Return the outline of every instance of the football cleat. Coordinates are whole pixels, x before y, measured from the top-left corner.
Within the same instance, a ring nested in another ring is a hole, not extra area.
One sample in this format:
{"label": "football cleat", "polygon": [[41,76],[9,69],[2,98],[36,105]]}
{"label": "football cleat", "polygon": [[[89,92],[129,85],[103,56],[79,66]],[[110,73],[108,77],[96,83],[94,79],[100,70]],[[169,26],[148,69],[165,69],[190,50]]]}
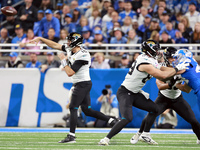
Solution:
{"label": "football cleat", "polygon": [[151,145],[158,145],[158,143],[153,140],[150,135],[150,133],[146,134],[141,134],[141,136],[140,137],[142,138],[139,140],[147,143]]}
{"label": "football cleat", "polygon": [[75,138],[77,138],[71,135],[69,133],[66,138],[58,142],[59,143],[76,143],[76,141]]}
{"label": "football cleat", "polygon": [[108,146],[109,144],[109,139],[105,137],[106,138],[101,139],[99,143],[98,142],[99,145]]}
{"label": "football cleat", "polygon": [[200,144],[200,140],[197,139],[197,142],[195,143]]}
{"label": "football cleat", "polygon": [[137,132],[139,133],[136,133],[130,140],[131,145],[132,144],[136,144],[138,141],[140,137],[141,133]]}

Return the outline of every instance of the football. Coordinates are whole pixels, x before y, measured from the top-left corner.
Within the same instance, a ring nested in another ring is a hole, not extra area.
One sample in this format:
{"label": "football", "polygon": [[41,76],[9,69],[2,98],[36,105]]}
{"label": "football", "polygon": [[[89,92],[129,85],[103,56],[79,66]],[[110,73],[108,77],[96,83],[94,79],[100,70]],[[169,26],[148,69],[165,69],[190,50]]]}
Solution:
{"label": "football", "polygon": [[4,15],[9,16],[13,16],[17,14],[17,12],[15,8],[11,6],[6,6],[2,8],[1,7],[1,11]]}

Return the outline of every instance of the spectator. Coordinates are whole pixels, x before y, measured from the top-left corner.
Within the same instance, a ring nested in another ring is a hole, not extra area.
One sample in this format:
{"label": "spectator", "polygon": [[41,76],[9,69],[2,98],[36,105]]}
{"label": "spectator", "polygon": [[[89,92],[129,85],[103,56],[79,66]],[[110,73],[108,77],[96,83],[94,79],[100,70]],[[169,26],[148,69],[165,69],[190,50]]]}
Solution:
{"label": "spectator", "polygon": [[63,29],[61,29],[60,32],[60,40],[57,42],[62,45],[65,43],[67,43],[67,42],[66,38],[68,34],[67,30]]}
{"label": "spectator", "polygon": [[178,29],[178,24],[180,23],[183,16],[182,13],[177,13],[176,16],[176,18],[174,22],[175,23],[174,28],[177,29]]}
{"label": "spectator", "polygon": [[22,62],[20,57],[17,56],[19,55],[15,52],[12,52],[9,54],[10,58],[9,56],[9,61],[5,64],[5,68],[23,68],[24,66]]}
{"label": "spectator", "polygon": [[117,3],[117,7],[118,8],[114,7],[117,12],[120,13],[123,11],[124,11],[124,4],[125,6],[124,0],[119,0],[114,3]]}
{"label": "spectator", "polygon": [[[127,38],[123,36],[122,37],[122,33],[121,28],[114,28],[114,37],[111,38],[110,43],[113,44],[123,44],[127,43]],[[111,52],[111,55],[120,55],[120,56],[124,54],[124,52]],[[124,49],[124,47],[123,47],[118,46],[118,47],[113,48],[118,50]]]}
{"label": "spectator", "polygon": [[51,0],[42,0],[41,4],[39,8],[41,10],[46,11],[47,9],[54,10],[52,3],[51,5]]}
{"label": "spectator", "polygon": [[[34,39],[38,37],[36,37],[35,38],[34,33],[32,29],[28,29],[27,33],[27,37],[22,40],[19,44],[20,47],[23,48],[27,49],[28,50],[40,50],[40,47],[38,46],[26,46],[26,45],[29,41]],[[22,54],[29,55],[30,55],[30,52],[26,52]],[[35,52],[36,54],[40,54],[40,52]]]}
{"label": "spectator", "polygon": [[70,13],[73,14],[73,12],[75,9],[76,8],[80,7],[79,6],[77,1],[76,0],[72,0],[70,6]]}
{"label": "spectator", "polygon": [[123,54],[121,58],[121,62],[118,64],[117,68],[130,68],[131,67],[131,63],[129,59],[129,55],[127,54]]}
{"label": "spectator", "polygon": [[99,1],[97,0],[92,0],[91,5],[92,6],[88,9],[86,10],[88,11],[86,11],[84,16],[87,18],[91,17],[92,15],[93,10],[96,9],[100,11],[101,11],[101,6]]}
{"label": "spectator", "polygon": [[88,26],[88,19],[86,17],[82,16],[80,19],[80,23],[77,25],[76,26],[76,30],[79,34],[80,32],[81,34],[83,27]]}
{"label": "spectator", "polygon": [[30,56],[30,63],[29,61],[26,65],[26,68],[40,68],[42,64],[41,62],[37,60],[37,54],[35,53],[31,53]]}
{"label": "spectator", "polygon": [[119,27],[117,28],[121,28],[121,26],[119,22],[114,22],[113,27],[113,28],[109,34],[109,37],[111,37],[107,39],[110,41],[110,38],[113,37],[114,37],[114,28]]}
{"label": "spectator", "polygon": [[152,18],[151,15],[147,14],[145,17],[144,22],[142,25],[140,25],[138,29],[139,31],[144,33],[146,29],[148,29],[150,27],[151,19]]}
{"label": "spectator", "polygon": [[159,42],[160,40],[159,32],[155,30],[155,31],[152,32],[150,38],[151,39],[155,41]]}
{"label": "spectator", "polygon": [[121,28],[123,33],[125,33],[125,35],[127,35],[129,30],[133,29],[132,28],[132,21],[131,17],[127,16],[126,16],[124,20],[123,25]]}
{"label": "spectator", "polygon": [[162,15],[160,19],[161,19],[161,21],[159,25],[160,25],[161,30],[164,30],[166,23],[170,21],[169,20],[170,18],[168,13],[166,12],[168,11],[163,11]]}
{"label": "spectator", "polygon": [[73,13],[72,22],[76,24],[77,25],[78,25],[81,17],[80,9],[78,7],[74,9]]}
{"label": "spectator", "polygon": [[150,25],[151,26],[147,29],[145,31],[143,35],[143,40],[146,40],[150,38],[152,32],[154,31],[158,31],[159,32],[160,31],[159,20],[156,18],[152,18]]}
{"label": "spectator", "polygon": [[[162,31],[161,38],[163,39],[158,42],[161,43],[167,43],[165,44],[169,43],[167,44],[171,43],[175,43],[170,37],[166,31],[164,31],[163,33]],[[165,49],[167,47],[162,47],[162,49]]]}
{"label": "spectator", "polygon": [[192,43],[192,33],[189,33],[186,29],[185,25],[184,24],[180,22],[178,25],[178,29],[181,33],[183,37],[183,38],[187,39],[188,44],[189,43]]}
{"label": "spectator", "polygon": [[92,12],[92,16],[88,18],[88,23],[90,24],[88,24],[91,30],[92,30],[95,28],[93,27],[99,24],[101,24],[102,21],[100,15],[99,17],[100,13],[98,9],[94,9]]}
{"label": "spectator", "polygon": [[45,72],[47,69],[52,68],[59,68],[60,66],[60,62],[56,60],[54,60],[54,53],[52,52],[47,52],[46,59],[42,64],[41,67],[41,72]]}
{"label": "spectator", "polygon": [[197,5],[196,1],[191,0],[189,4],[189,11],[184,15],[188,17],[190,24],[190,26],[193,30],[194,32],[194,27],[196,22],[200,21],[200,17],[198,16],[200,16],[198,11],[196,11],[196,7]]}
{"label": "spectator", "polygon": [[189,20],[187,16],[184,16],[182,17],[180,22],[183,23],[186,28],[186,32],[188,32],[190,36],[192,35],[193,31],[194,30],[190,27],[190,23]]}
{"label": "spectator", "polygon": [[188,43],[188,40],[182,36],[182,33],[178,30],[176,30],[175,35],[175,43]]}
{"label": "spectator", "polygon": [[148,12],[148,14],[152,14],[153,10],[150,5],[150,0],[142,0],[142,6],[136,10],[138,11],[137,12],[138,14],[141,13],[141,9],[139,9],[143,7],[147,8]]}
{"label": "spectator", "polygon": [[49,9],[48,8],[45,12],[45,14],[46,16],[41,20],[39,35],[40,36],[47,38],[48,36],[48,31],[50,28],[54,28],[55,32],[55,37],[59,37],[60,31],[60,24],[58,19],[54,17],[52,11]]}
{"label": "spectator", "polygon": [[102,21],[102,26],[106,26],[106,23],[111,21],[112,19],[111,15],[114,10],[115,9],[111,6],[109,6],[108,9],[107,14],[103,16]]}
{"label": "spectator", "polygon": [[[169,10],[167,7],[167,4],[165,0],[159,0],[158,5],[158,7],[163,7],[166,12],[167,10],[167,13],[171,16],[174,12],[174,10],[173,9]],[[175,2],[176,0],[173,1]],[[171,14],[170,15],[170,13],[171,13]]]}
{"label": "spectator", "polygon": [[103,16],[107,14],[108,8],[110,6],[112,6],[111,0],[103,0],[103,9],[101,11],[101,18],[103,18]]}
{"label": "spectator", "polygon": [[144,7],[141,7],[141,13],[139,14],[138,21],[139,26],[143,24],[144,23],[144,19],[145,17],[148,13],[148,9]]}
{"label": "spectator", "polygon": [[104,113],[105,115],[112,116],[117,118],[119,117],[119,113],[118,102],[116,95],[112,93],[112,90],[111,85],[107,85],[106,84],[105,89],[102,90],[102,94],[99,98],[98,96],[97,103],[100,104],[101,104],[100,112]]}
{"label": "spectator", "polygon": [[[0,43],[3,44],[11,43],[11,40],[8,36],[8,30],[6,28],[2,28],[0,32]],[[0,56],[9,56],[9,53],[7,52],[0,52]],[[8,46],[3,47],[5,46],[0,46],[0,49],[11,49],[11,47],[6,47]]]}
{"label": "spectator", "polygon": [[17,21],[16,20],[14,16],[6,16],[6,20],[7,22],[3,25],[2,26],[2,27],[7,29],[8,31],[9,36],[12,38],[15,36],[15,26]]}
{"label": "spectator", "polygon": [[32,1],[34,0],[25,0],[25,6],[21,6],[19,10],[18,9],[17,19],[22,26],[24,30],[25,31],[26,31],[30,28],[33,28],[34,22],[38,21],[37,20],[37,9],[36,7],[32,5]]}
{"label": "spectator", "polygon": [[192,43],[200,43],[200,23],[199,22],[195,24],[195,26],[194,30]]}
{"label": "spectator", "polygon": [[[141,36],[140,38],[136,33],[134,29],[132,29],[128,31],[127,44],[137,44],[142,42]],[[139,49],[136,47],[128,47],[128,49],[134,50],[135,49]]]}
{"label": "spectator", "polygon": [[177,116],[175,111],[171,109],[168,109],[164,111],[159,117],[158,122],[158,126],[155,128],[166,129],[174,129],[177,125],[178,119],[177,121]]}
{"label": "spectator", "polygon": [[176,30],[174,29],[173,28],[172,22],[167,22],[166,25],[167,26],[163,28],[159,33],[161,35],[163,31],[167,32],[171,39],[175,39],[175,36]]}
{"label": "spectator", "polygon": [[95,53],[93,59],[92,57],[91,68],[98,69],[110,69],[110,66],[107,60],[106,61],[103,53]]}
{"label": "spectator", "polygon": [[132,59],[132,63],[134,63],[135,62],[137,58],[140,54],[139,52],[135,52],[133,55]]}
{"label": "spectator", "polygon": [[[55,32],[54,28],[50,28],[48,31],[48,38],[46,39],[48,39],[57,43],[58,43],[59,39],[59,38],[55,36]],[[47,49],[52,49],[52,48],[48,46]]]}
{"label": "spectator", "polygon": [[162,15],[165,10],[164,7],[158,7],[158,9],[154,14],[153,12],[153,17],[155,18],[159,18],[157,19],[162,20],[163,15]]}
{"label": "spectator", "polygon": [[91,33],[90,30],[88,26],[84,26],[82,30],[83,41],[83,45],[84,43],[86,47],[87,46],[93,42],[94,37],[90,35],[92,34]]}
{"label": "spectator", "polygon": [[106,26],[103,27],[103,34],[106,35],[106,38],[110,38],[109,33],[113,30],[113,26],[115,22],[119,22],[121,26],[122,24],[121,20],[119,20],[119,16],[117,12],[115,11],[113,11],[111,15],[112,20],[111,21],[106,23]]}
{"label": "spectator", "polygon": [[62,10],[61,21],[61,28],[62,28],[66,25],[65,18],[66,14],[69,14],[70,12],[70,7],[68,5],[64,5]]}
{"label": "spectator", "polygon": [[103,43],[107,43],[107,39],[104,38],[102,34],[102,31],[100,30],[95,30],[94,33],[94,38],[92,42],[92,43],[100,45],[98,46],[100,47],[93,47],[93,49],[99,49],[97,50],[101,49],[105,49],[106,48],[101,46]]}
{"label": "spectator", "polygon": [[65,24],[64,29],[68,31],[68,33],[76,32],[76,27],[75,23],[72,23],[72,15],[70,14],[66,14],[65,18],[66,26]]}
{"label": "spectator", "polygon": [[[15,27],[15,31],[16,35],[12,40],[13,45],[14,44],[19,43],[26,37],[26,34],[23,33],[23,29],[21,25],[19,24],[18,23]],[[17,49],[21,47],[16,47],[18,46],[12,48]]]}
{"label": "spectator", "polygon": [[53,16],[59,20],[60,26],[62,29],[61,22],[61,16],[62,12],[60,10],[56,10],[56,12],[55,10]]}
{"label": "spectator", "polygon": [[35,22],[34,21],[33,32],[34,30],[34,35],[39,36],[40,28],[41,21],[44,16],[44,11],[42,10],[38,10],[37,19],[39,21]]}
{"label": "spectator", "polygon": [[136,33],[139,37],[143,37],[143,34],[139,29],[138,30],[139,26],[137,19],[133,19],[132,21],[132,25],[133,29],[137,32]]}
{"label": "spectator", "polygon": [[124,20],[126,16],[129,16],[133,19],[137,19],[137,17],[136,12],[132,10],[132,6],[131,2],[125,2],[125,10],[121,12],[120,12],[119,16],[122,21]]}

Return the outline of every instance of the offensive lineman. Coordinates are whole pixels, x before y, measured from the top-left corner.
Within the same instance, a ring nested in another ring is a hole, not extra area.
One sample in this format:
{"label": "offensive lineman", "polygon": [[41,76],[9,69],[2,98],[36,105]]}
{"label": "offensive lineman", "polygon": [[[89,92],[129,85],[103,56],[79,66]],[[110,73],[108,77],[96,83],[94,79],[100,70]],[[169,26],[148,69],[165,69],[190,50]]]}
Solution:
{"label": "offensive lineman", "polygon": [[[156,114],[148,113],[148,115],[143,119],[139,132],[134,135],[130,140],[131,144],[135,144],[140,140],[149,144],[159,144],[151,138],[149,131],[150,133],[151,126],[153,125],[154,121],[158,115],[162,114],[166,109],[171,108],[177,112],[181,117],[191,124],[192,128],[198,139],[197,142],[198,144],[200,137],[200,125],[195,116],[195,115],[187,101],[183,99],[181,92],[176,86],[176,83],[180,83],[181,78],[180,75],[175,75],[172,79],[165,82],[163,82],[157,79],[156,82],[157,85],[159,90],[158,96],[155,101],[159,108],[159,112]],[[165,61],[163,65],[165,66],[172,67],[172,63],[175,59],[173,57],[177,50],[176,49],[172,47],[167,47],[169,48],[166,48],[163,54],[164,60]],[[187,92],[186,90],[184,91],[188,93],[192,90],[188,88]]]}
{"label": "offensive lineman", "polygon": [[79,107],[80,106],[85,115],[97,118],[106,121],[112,126],[116,123],[116,120],[110,117],[105,115],[102,113],[91,109],[90,98],[90,92],[92,85],[91,78],[90,80],[89,68],[91,64],[91,60],[89,52],[81,47],[82,41],[83,41],[83,37],[78,33],[72,32],[74,33],[70,33],[67,37],[67,41],[68,41],[67,45],[62,45],[41,37],[39,37],[29,42],[32,43],[36,43],[36,44],[40,41],[44,42],[46,44],[50,47],[67,52],[67,56],[66,57],[63,53],[59,54],[59,58],[61,59],[61,63],[65,70],[68,76],[73,78],[72,79],[73,85],[70,91],[72,91],[70,106],[69,105],[70,111],[70,131],[66,138],[58,142],[61,143],[76,143],[75,136],[75,131],[77,123],[77,111]]}
{"label": "offensive lineman", "polygon": [[157,105],[153,101],[149,99],[149,94],[141,90],[141,89],[145,84],[147,80],[151,79],[152,76],[161,80],[165,80],[168,78],[173,76],[180,70],[187,69],[185,68],[189,65],[187,63],[183,63],[178,65],[174,68],[164,67],[158,64],[156,57],[158,55],[158,51],[160,48],[160,44],[153,40],[147,40],[142,43],[141,48],[142,52],[144,52],[144,54],[139,55],[135,62],[133,64],[125,78],[124,82],[122,84],[119,88],[117,92],[117,98],[119,102],[120,110],[122,118],[121,120],[116,123],[106,137],[100,140],[99,145],[109,145],[109,143],[110,139],[121,131],[128,123],[132,121],[133,117],[132,110],[132,106],[142,109],[155,114],[158,113],[159,109]]}

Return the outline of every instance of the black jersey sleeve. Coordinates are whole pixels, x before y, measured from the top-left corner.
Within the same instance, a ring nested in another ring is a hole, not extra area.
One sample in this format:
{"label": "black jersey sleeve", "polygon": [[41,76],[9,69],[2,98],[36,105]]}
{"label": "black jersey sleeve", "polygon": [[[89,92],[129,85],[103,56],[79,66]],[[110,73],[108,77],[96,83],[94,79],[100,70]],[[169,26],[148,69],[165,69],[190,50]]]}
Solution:
{"label": "black jersey sleeve", "polygon": [[66,52],[66,49],[65,45],[62,45],[62,51]]}
{"label": "black jersey sleeve", "polygon": [[85,60],[76,60],[71,67],[71,69],[75,72],[77,72],[83,65],[87,65],[89,62]]}

